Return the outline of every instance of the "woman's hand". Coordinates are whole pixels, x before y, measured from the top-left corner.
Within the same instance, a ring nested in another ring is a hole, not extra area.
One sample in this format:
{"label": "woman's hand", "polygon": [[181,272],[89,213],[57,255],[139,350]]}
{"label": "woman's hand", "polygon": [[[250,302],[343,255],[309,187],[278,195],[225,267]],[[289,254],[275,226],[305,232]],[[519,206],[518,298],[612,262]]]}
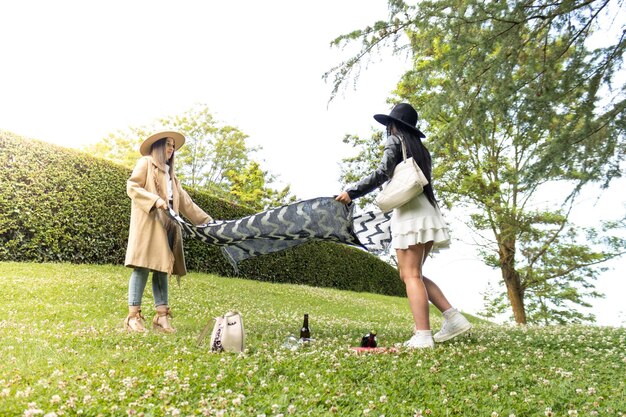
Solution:
{"label": "woman's hand", "polygon": [[340,202],[346,205],[350,204],[352,200],[351,199],[348,193],[344,191],[335,198],[335,200]]}
{"label": "woman's hand", "polygon": [[168,205],[163,199],[159,198],[156,202],[155,204],[156,208],[164,210],[166,210],[168,209]]}

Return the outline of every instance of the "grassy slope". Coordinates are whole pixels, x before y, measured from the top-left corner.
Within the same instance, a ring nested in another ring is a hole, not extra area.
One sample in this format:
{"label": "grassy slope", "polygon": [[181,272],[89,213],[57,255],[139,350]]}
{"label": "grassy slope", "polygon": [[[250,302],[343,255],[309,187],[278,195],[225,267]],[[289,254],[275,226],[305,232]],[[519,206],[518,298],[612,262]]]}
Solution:
{"label": "grassy slope", "polygon": [[[625,415],[626,329],[586,327],[512,328],[476,322],[472,335],[427,351],[356,355],[349,350],[367,330],[377,329],[381,344],[388,345],[405,340],[410,335],[411,321],[405,298],[401,298],[282,284],[273,284],[192,273],[169,290],[178,333],[170,336],[151,333],[141,337],[122,332],[129,269],[116,266],[0,263],[0,415],[46,414],[53,415],[226,415],[363,415],[410,416],[418,412],[440,416],[516,416]],[[206,344],[198,345],[195,339],[209,318],[235,308],[243,313],[247,333],[248,351],[245,355],[209,354]],[[309,312],[315,344],[292,352],[280,346],[288,334],[297,334],[304,312]],[[145,296],[144,314],[150,319],[153,313],[149,284]],[[432,313],[433,328],[440,327],[440,315]]]}

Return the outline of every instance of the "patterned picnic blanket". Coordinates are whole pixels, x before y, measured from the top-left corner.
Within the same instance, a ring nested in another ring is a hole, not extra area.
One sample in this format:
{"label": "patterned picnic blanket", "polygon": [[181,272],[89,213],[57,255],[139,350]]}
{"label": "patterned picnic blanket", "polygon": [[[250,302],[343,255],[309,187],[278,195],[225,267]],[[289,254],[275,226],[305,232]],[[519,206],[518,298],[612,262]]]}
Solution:
{"label": "patterned picnic blanket", "polygon": [[301,201],[275,208],[239,219],[219,221],[197,226],[190,224],[170,210],[169,214],[177,221],[186,237],[192,237],[211,245],[221,246],[224,254],[236,270],[239,262],[253,257],[280,251],[311,241],[327,241],[359,247],[375,254],[385,251],[391,241],[390,220],[391,213],[370,212],[354,215],[354,204],[347,206],[334,200],[334,197],[322,197]]}

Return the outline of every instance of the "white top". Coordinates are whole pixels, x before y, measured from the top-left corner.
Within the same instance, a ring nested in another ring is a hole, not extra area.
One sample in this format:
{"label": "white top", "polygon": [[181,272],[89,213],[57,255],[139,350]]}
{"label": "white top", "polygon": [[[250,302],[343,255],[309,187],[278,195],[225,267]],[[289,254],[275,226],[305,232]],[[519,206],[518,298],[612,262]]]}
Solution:
{"label": "white top", "polygon": [[167,187],[167,196],[168,200],[172,200],[173,198],[173,194],[172,181],[169,173],[170,169],[169,165],[167,163],[165,166],[166,168],[165,175]]}

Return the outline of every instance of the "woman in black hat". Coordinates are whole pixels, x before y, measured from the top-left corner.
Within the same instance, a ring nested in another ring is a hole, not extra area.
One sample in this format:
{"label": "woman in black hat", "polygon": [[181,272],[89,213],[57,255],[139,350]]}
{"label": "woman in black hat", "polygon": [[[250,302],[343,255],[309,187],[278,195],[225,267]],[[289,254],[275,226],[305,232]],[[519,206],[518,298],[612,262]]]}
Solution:
{"label": "woman in black hat", "polygon": [[[346,204],[372,191],[390,179],[397,164],[403,160],[401,137],[405,142],[408,156],[413,156],[429,182],[423,192],[402,206],[394,210],[391,221],[392,245],[396,250],[399,273],[405,285],[410,307],[415,323],[414,334],[403,346],[410,348],[434,348],[434,341],[441,342],[448,340],[469,330],[472,326],[460,312],[452,307],[439,287],[431,280],[422,274],[422,267],[429,253],[449,246],[449,236],[447,227],[435,199],[431,176],[431,155],[420,140],[426,136],[417,128],[418,114],[410,104],[402,103],[395,106],[389,115],[378,114],[374,115],[375,120],[387,127],[387,137],[382,160],[376,170],[360,180],[357,184],[338,195],[336,200]],[[433,336],[431,331],[429,319],[429,300],[443,313],[444,320],[441,330]]]}

